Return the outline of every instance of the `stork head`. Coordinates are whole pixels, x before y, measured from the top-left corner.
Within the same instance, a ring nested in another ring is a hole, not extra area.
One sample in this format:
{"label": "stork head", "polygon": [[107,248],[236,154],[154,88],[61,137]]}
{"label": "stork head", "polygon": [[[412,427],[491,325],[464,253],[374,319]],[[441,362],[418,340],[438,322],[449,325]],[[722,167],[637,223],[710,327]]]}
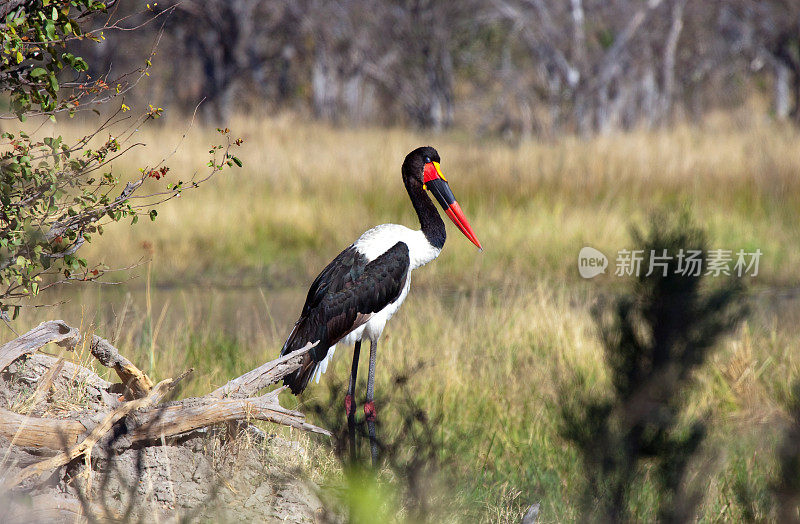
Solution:
{"label": "stork head", "polygon": [[447,215],[464,235],[475,245],[480,249],[483,249],[480,243],[463,213],[450,188],[447,180],[442,173],[440,165],[441,160],[438,152],[433,147],[426,146],[415,149],[407,155],[403,164],[403,171],[406,184],[409,188],[421,185],[422,189],[430,191],[439,203]]}

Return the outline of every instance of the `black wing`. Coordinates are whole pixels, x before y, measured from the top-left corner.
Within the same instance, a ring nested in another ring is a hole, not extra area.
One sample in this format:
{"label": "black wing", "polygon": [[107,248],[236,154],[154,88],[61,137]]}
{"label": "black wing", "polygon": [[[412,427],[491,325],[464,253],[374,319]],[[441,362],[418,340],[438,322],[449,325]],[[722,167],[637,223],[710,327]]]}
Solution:
{"label": "black wing", "polygon": [[[286,377],[284,381],[297,394],[304,389],[317,363],[324,359],[330,347],[369,320],[371,316],[396,300],[401,294],[407,278],[410,263],[408,247],[404,242],[398,242],[383,254],[367,264],[356,275],[359,253],[348,253],[349,249],[341,253],[320,275],[311,286],[302,314],[283,347],[281,355],[285,355],[305,346],[309,342],[320,342],[303,362],[300,369],[292,375]],[[343,266],[336,263],[339,259]]]}
{"label": "black wing", "polygon": [[324,296],[329,293],[333,293],[351,286],[353,282],[362,274],[367,264],[366,257],[357,251],[354,244],[343,251],[332,261],[327,266],[317,277],[310,287],[301,315],[301,319],[320,303]]}

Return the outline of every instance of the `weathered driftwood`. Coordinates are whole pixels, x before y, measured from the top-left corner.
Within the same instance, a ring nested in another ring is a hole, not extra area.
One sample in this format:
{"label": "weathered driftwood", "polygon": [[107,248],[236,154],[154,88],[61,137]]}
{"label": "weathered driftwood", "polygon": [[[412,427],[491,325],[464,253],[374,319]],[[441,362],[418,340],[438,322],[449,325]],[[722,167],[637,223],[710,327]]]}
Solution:
{"label": "weathered driftwood", "polygon": [[263,420],[325,435],[331,435],[328,431],[305,422],[303,413],[282,408],[278,402],[278,395],[285,388],[280,388],[262,396],[239,399],[220,399],[209,396],[189,399],[137,413],[135,418],[137,419],[136,426],[128,436],[134,441],[151,440],[175,435],[223,422],[254,420]]}
{"label": "weathered driftwood", "polygon": [[113,426],[117,422],[132,411],[150,406],[159,402],[183,377],[176,379],[166,379],[153,388],[146,397],[127,402],[107,415],[100,424],[98,424],[82,442],[55,456],[38,463],[25,467],[3,485],[7,489],[11,489],[29,477],[49,471],[64,465],[84,454],[90,454],[93,447]]}
{"label": "weathered driftwood", "polygon": [[208,397],[221,398],[243,398],[252,396],[262,389],[279,381],[284,377],[298,368],[303,356],[318,344],[309,342],[306,346],[289,354],[268,362],[253,370],[230,381],[208,395]]}
{"label": "weathered driftwood", "polygon": [[149,377],[126,358],[120,354],[118,350],[106,340],[94,334],[91,344],[91,353],[100,363],[106,367],[114,370],[122,382],[131,392],[131,398],[141,398],[147,395],[153,387],[153,382]]}
{"label": "weathered driftwood", "polygon": [[[0,436],[7,438],[12,445],[65,451],[46,460],[26,466],[5,483],[6,487],[13,487],[34,475],[52,470],[82,455],[90,455],[93,447],[105,437],[115,425],[125,424],[126,442],[156,441],[216,424],[254,420],[268,421],[312,432],[329,435],[327,431],[305,422],[304,414],[281,407],[277,398],[283,387],[261,396],[254,396],[260,389],[276,383],[299,367],[302,356],[312,348],[311,344],[296,352],[267,363],[229,382],[206,396],[159,404],[163,397],[181,379],[163,381],[154,387],[150,379],[104,339],[94,336],[92,340],[92,354],[104,365],[114,370],[125,384],[131,396],[144,396],[122,403],[118,397],[122,384],[109,383],[84,367],[45,355],[33,354],[18,372],[20,380],[39,381],[33,400],[35,405],[53,384],[76,383],[90,391],[104,408],[93,416],[75,413],[72,419],[58,419],[22,415],[0,408]],[[44,322],[24,335],[0,348],[1,371],[22,355],[30,354],[50,342],[74,345],[80,340],[79,332],[60,321]]]}
{"label": "weathered driftwood", "polygon": [[[53,382],[55,386],[65,386],[69,384],[91,389],[94,394],[96,390],[113,391],[122,384],[107,381],[91,370],[68,361],[64,360],[60,370],[54,376]],[[38,377],[42,377],[49,370],[56,366],[59,359],[55,357],[41,353],[36,353],[28,356],[25,365],[26,370],[21,373],[18,378],[29,381],[38,381]],[[9,370],[14,366],[9,366]]]}
{"label": "weathered driftwood", "polygon": [[69,326],[61,320],[54,320],[41,323],[35,328],[14,340],[0,346],[0,371],[4,370],[12,362],[25,354],[32,353],[51,342],[68,347],[74,347],[80,340],[80,334],[78,330]]}
{"label": "weathered driftwood", "polygon": [[38,447],[44,447],[55,450],[63,449],[65,445],[70,445],[75,443],[80,435],[85,432],[87,428],[77,420],[57,419],[21,415],[5,409],[0,408],[0,436],[7,438],[12,445]]}
{"label": "weathered driftwood", "polygon": [[[43,394],[47,399],[48,389],[41,387],[47,374],[53,370],[51,391],[80,390],[82,396],[102,405],[108,408],[114,408],[120,404],[119,395],[125,391],[122,383],[112,383],[100,377],[92,371],[84,367],[65,360],[59,365],[59,359],[42,353],[28,355],[23,365],[19,361],[11,364],[6,371],[13,375],[14,379],[25,383]],[[41,402],[38,410],[35,406],[30,409],[29,414],[34,414],[38,411],[47,411],[47,402]]]}

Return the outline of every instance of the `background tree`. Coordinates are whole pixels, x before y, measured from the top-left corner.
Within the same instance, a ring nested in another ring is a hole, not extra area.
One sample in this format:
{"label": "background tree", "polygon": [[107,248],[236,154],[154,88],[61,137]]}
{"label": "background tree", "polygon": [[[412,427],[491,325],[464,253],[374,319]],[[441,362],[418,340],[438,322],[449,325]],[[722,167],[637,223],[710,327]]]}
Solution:
{"label": "background tree", "polygon": [[735,2],[728,8],[727,27],[738,36],[738,41],[754,67],[759,69],[766,65],[766,69],[773,72],[774,80],[774,111],[779,118],[791,118],[796,123],[800,123],[800,4],[787,0],[769,0],[761,2],[747,1]]}
{"label": "background tree", "polygon": [[[336,123],[373,123],[441,129],[456,125],[480,131],[514,136],[605,133],[614,130],[669,125],[676,117],[697,121],[716,109],[735,109],[748,99],[773,99],[776,117],[796,114],[799,22],[798,3],[791,0],[688,2],[684,0],[573,0],[553,3],[540,0],[416,0],[320,2],[316,0],[256,2],[243,0],[201,2],[164,2],[154,8],[169,15],[162,45],[182,60],[155,62],[156,77],[140,95],[145,101],[156,95],[163,105],[178,105],[190,113],[198,99],[207,99],[202,116],[215,126],[225,125],[233,110],[288,110]],[[131,57],[146,51],[160,26],[152,23],[121,47],[111,42],[84,48],[92,63],[121,67],[132,66]],[[136,5],[124,2],[118,9],[132,15]],[[132,16],[121,25],[138,26],[143,19]]]}

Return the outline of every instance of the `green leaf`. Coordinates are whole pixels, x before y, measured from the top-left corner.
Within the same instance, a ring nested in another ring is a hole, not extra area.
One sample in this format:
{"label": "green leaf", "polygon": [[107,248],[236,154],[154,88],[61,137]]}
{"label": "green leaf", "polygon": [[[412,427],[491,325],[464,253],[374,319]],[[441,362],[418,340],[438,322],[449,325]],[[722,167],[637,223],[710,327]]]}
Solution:
{"label": "green leaf", "polygon": [[157,216],[157,211],[154,209],[153,209],[149,211],[149,216],[151,220],[151,221],[155,221],[155,220]]}
{"label": "green leaf", "polygon": [[45,34],[48,40],[54,40],[56,39],[55,28],[55,24],[50,20],[48,20],[45,25]]}
{"label": "green leaf", "polygon": [[51,88],[55,93],[59,90],[59,86],[56,77],[54,73],[51,73],[48,78],[49,84]]}
{"label": "green leaf", "polygon": [[233,155],[232,159],[235,164],[239,167],[241,168],[243,165],[241,161],[238,157],[234,156]]}
{"label": "green leaf", "polygon": [[44,68],[40,67],[35,67],[29,74],[29,76],[33,78],[37,78],[43,76],[47,74],[47,72]]}

